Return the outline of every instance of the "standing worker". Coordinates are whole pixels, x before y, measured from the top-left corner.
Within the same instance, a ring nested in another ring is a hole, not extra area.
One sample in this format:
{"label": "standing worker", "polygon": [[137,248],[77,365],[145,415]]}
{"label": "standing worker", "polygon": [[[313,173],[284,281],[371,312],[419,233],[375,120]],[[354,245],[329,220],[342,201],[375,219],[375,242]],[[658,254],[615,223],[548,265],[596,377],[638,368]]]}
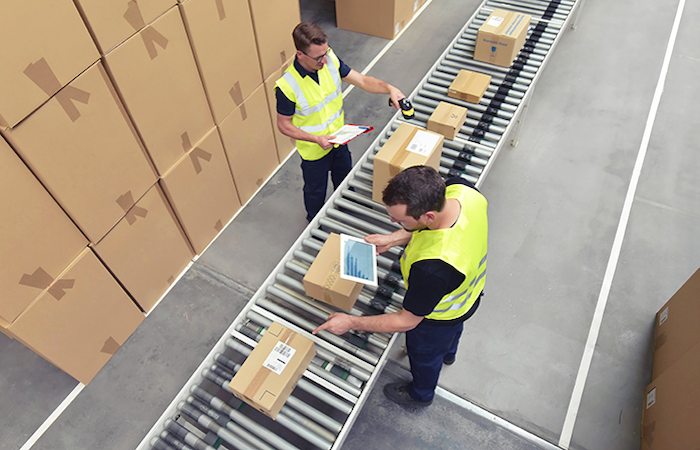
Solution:
{"label": "standing worker", "polygon": [[297,149],[302,159],[301,165],[304,183],[304,200],[308,222],[313,219],[325,202],[329,171],[335,190],[352,168],[351,155],[346,145],[335,145],[329,142],[335,132],[345,124],[341,86],[341,79],[370,93],[389,94],[394,107],[399,108],[399,101],[405,97],[400,90],[382,80],[360,74],[343,63],[328,46],[327,35],[319,26],[310,22],[304,22],[296,26],[292,34],[297,51],[294,62],[276,82],[277,116],[277,125],[280,132],[296,140]]}
{"label": "standing worker", "polygon": [[413,381],[387,384],[383,392],[393,401],[400,404],[426,406],[432,403],[442,365],[454,363],[464,321],[473,315],[479,304],[485,282],[488,231],[487,202],[482,194],[461,178],[452,178],[445,183],[433,168],[425,166],[414,166],[403,171],[391,180],[383,193],[383,199],[392,222],[399,223],[403,228],[389,235],[369,235],[365,240],[376,245],[380,254],[394,246],[408,244],[401,258],[401,270],[407,289],[401,311],[373,316],[356,316],[339,313],[332,314],[327,321],[314,330],[314,334],[324,329],[340,335],[352,329],[380,333],[405,331],[407,352]]}

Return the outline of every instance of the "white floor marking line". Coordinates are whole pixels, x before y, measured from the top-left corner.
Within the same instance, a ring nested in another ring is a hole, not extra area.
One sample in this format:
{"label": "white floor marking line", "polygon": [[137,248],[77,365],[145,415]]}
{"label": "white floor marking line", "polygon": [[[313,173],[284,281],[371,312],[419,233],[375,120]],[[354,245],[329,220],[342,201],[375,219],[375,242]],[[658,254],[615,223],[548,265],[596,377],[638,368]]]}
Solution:
{"label": "white floor marking line", "polygon": [[670,62],[685,4],[685,0],[680,0],[668,43],[665,55],[640,146],[620,218],[603,281],[583,355],[558,444],[563,449],[568,449],[570,444],[586,381],[590,368],[606,305],[617,265],[629,218],[654,123],[665,84]]}
{"label": "white floor marking line", "polygon": [[85,384],[79,383],[73,390],[61,403],[20,449],[21,450],[28,450],[32,448],[35,443],[39,440],[46,431],[62,413],[72,402],[85,387]]}

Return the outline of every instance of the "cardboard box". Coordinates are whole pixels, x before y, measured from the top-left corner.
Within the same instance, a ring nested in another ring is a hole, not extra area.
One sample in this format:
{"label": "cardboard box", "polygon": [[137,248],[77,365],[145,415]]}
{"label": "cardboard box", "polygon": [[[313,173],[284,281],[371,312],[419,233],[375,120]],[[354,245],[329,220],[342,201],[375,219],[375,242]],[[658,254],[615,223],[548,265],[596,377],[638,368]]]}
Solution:
{"label": "cardboard box", "polygon": [[143,321],[144,315],[89,249],[85,249],[54,281],[7,329],[11,335],[56,366],[84,384],[88,384]]}
{"label": "cardboard box", "polygon": [[700,343],[700,268],[689,279],[671,298],[660,310],[656,316],[655,340],[652,379],[655,379],[671,367],[691,349]]}
{"label": "cardboard box", "polygon": [[263,81],[268,78],[297,53],[293,42],[292,33],[294,29],[301,21],[299,5],[299,1],[281,0],[249,0]]}
{"label": "cardboard box", "polygon": [[214,128],[160,180],[163,190],[197,254],[201,254],[214,237],[220,232],[241,206],[219,135],[217,129]]}
{"label": "cardboard box", "polygon": [[491,82],[491,76],[481,73],[474,72],[466,70],[460,70],[448,89],[448,97],[459,99],[472,103],[478,104]]}
{"label": "cardboard box", "polygon": [[214,124],[178,7],[176,6],[105,56],[107,68],[139,132],[159,174],[163,175],[180,159],[184,151],[188,151],[211,129]]}
{"label": "cardboard box", "polygon": [[338,28],[380,37],[388,39],[392,39],[405,28],[412,18],[416,0],[336,0],[336,20]]}
{"label": "cardboard box", "polygon": [[303,279],[306,295],[322,302],[335,306],[348,312],[352,309],[364,285],[360,283],[340,278],[340,236],[335,233],[331,233]]}
{"label": "cardboard box", "polygon": [[0,136],[0,207],[3,217],[0,221],[0,234],[4,243],[0,248],[0,319],[10,324],[53,280],[87,245],[87,241],[39,182],[4,140]]}
{"label": "cardboard box", "polygon": [[241,204],[245,204],[278,166],[277,154],[264,90],[264,86],[260,86],[245,102],[232,113],[218,126],[240,200]]}
{"label": "cardboard box", "polygon": [[498,66],[509,67],[515,59],[524,44],[531,19],[530,15],[498,9],[495,9],[478,30],[474,59],[478,61],[487,62]]}
{"label": "cardboard box", "polygon": [[234,395],[274,420],[283,406],[316,353],[313,341],[278,324],[273,322],[230,383],[229,387]]}
{"label": "cardboard box", "polygon": [[254,91],[263,81],[260,72],[254,69],[260,65],[249,7],[247,0],[187,0],[180,4],[182,14],[213,115],[215,123],[220,123]]}
{"label": "cardboard box", "polygon": [[186,267],[194,255],[184,234],[157,183],[152,189],[131,208],[127,214],[93,249],[130,294],[143,311],[149,312],[164,293]]}
{"label": "cardboard box", "polygon": [[294,58],[293,56],[280,68],[265,80],[264,87],[269,109],[271,123],[276,145],[278,160],[280,164],[284,162],[292,151],[296,148],[296,140],[285,135],[279,131],[277,124],[277,103],[275,91],[275,83],[283,74],[290,65],[293,64]]}
{"label": "cardboard box", "polygon": [[441,101],[428,120],[427,125],[428,130],[441,134],[448,139],[453,140],[460,130],[465,121],[468,111],[466,108]]}
{"label": "cardboard box", "polygon": [[440,160],[444,136],[406,123],[402,123],[375,156],[373,164],[373,201],[383,204],[382,199],[382,194],[390,179],[408,167],[419,165],[426,165],[439,170]]}
{"label": "cardboard box", "polygon": [[700,402],[700,344],[696,345],[648,386],[645,391],[645,403],[643,412],[642,435],[642,450],[695,450],[700,448],[700,429],[698,425],[697,413]]}
{"label": "cardboard box", "polygon": [[116,0],[74,0],[80,12],[98,47],[103,55],[121,43],[153,21],[174,5],[176,4],[176,0],[158,0],[138,1]]}
{"label": "cardboard box", "polygon": [[100,62],[92,66],[16,127],[3,132],[8,141],[36,176],[91,242],[97,242],[119,221],[133,204],[155,183],[157,178],[143,147]]}
{"label": "cardboard box", "polygon": [[98,52],[73,3],[69,0],[55,0],[48,2],[40,0],[4,1],[0,18],[0,40],[3,44],[2,61],[0,70],[0,128],[13,127],[57,92],[99,58]]}

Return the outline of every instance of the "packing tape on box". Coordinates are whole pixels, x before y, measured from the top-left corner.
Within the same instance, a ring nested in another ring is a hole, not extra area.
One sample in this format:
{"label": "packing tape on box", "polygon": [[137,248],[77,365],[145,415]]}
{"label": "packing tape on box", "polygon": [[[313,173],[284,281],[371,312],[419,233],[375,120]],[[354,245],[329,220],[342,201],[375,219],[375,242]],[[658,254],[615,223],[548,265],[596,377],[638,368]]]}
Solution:
{"label": "packing tape on box", "polygon": [[141,207],[135,205],[131,191],[130,190],[118,198],[116,202],[122,209],[126,213],[125,217],[129,224],[129,225],[133,225],[136,221],[136,216],[140,217],[145,218],[148,212],[145,208]]}
{"label": "packing tape on box", "polygon": [[49,287],[54,280],[42,267],[38,267],[32,275],[25,274],[20,278],[19,284],[43,290]]}
{"label": "packing tape on box", "polygon": [[110,355],[114,355],[116,352],[120,347],[120,346],[114,338],[110,336],[108,339],[106,339],[104,344],[101,350],[101,353],[105,353]]}
{"label": "packing tape on box", "polygon": [[410,153],[407,149],[408,144],[410,143],[416,134],[419,130],[418,128],[414,128],[411,132],[408,138],[401,147],[391,159],[390,161],[389,168],[390,175],[392,178],[402,171],[402,166],[404,162]]}
{"label": "packing tape on box", "polygon": [[229,94],[233,101],[236,106],[240,109],[242,119],[244,122],[247,118],[247,114],[245,105],[243,101],[244,100],[241,87],[238,80],[230,90],[229,89]]}
{"label": "packing tape on box", "polygon": [[190,159],[197,175],[202,171],[202,167],[199,158],[206,160],[207,162],[210,161],[213,155],[199,147],[192,148],[191,142],[187,132],[186,132],[181,135],[181,140],[183,149],[185,153],[190,152]]}
{"label": "packing tape on box", "polygon": [[80,112],[72,101],[77,101],[87,105],[90,95],[88,92],[82,90],[70,85],[63,87],[45,59],[42,58],[35,63],[30,63],[24,71],[24,74],[49,96],[56,94],[55,98],[73,123],[80,117]]}
{"label": "packing tape on box", "polygon": [[60,301],[65,295],[67,290],[72,289],[75,284],[75,279],[62,279],[54,282],[52,286],[48,290],[49,294],[51,294],[55,299]]}
{"label": "packing tape on box", "polygon": [[127,9],[123,17],[132,27],[136,31],[142,30],[140,34],[150,58],[152,60],[158,56],[158,52],[156,48],[156,44],[165,50],[169,40],[166,38],[151,26],[146,27],[146,25],[136,0],[130,0]]}
{"label": "packing tape on box", "polygon": [[226,19],[226,15],[223,0],[215,0],[216,5],[219,18],[220,22]]}
{"label": "packing tape on box", "polygon": [[336,259],[333,263],[322,285],[322,290],[325,303],[331,303],[332,295],[332,288],[336,281],[338,280],[340,272],[340,260]]}

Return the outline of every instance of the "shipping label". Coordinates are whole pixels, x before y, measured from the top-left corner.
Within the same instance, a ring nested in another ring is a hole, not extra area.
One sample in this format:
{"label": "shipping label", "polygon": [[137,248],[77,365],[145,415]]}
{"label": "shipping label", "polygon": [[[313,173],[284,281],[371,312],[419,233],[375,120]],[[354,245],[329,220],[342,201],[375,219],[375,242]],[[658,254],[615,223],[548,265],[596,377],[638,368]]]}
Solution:
{"label": "shipping label", "polygon": [[280,375],[286,367],[296,351],[295,349],[280,341],[275,346],[262,365],[278,375]]}

